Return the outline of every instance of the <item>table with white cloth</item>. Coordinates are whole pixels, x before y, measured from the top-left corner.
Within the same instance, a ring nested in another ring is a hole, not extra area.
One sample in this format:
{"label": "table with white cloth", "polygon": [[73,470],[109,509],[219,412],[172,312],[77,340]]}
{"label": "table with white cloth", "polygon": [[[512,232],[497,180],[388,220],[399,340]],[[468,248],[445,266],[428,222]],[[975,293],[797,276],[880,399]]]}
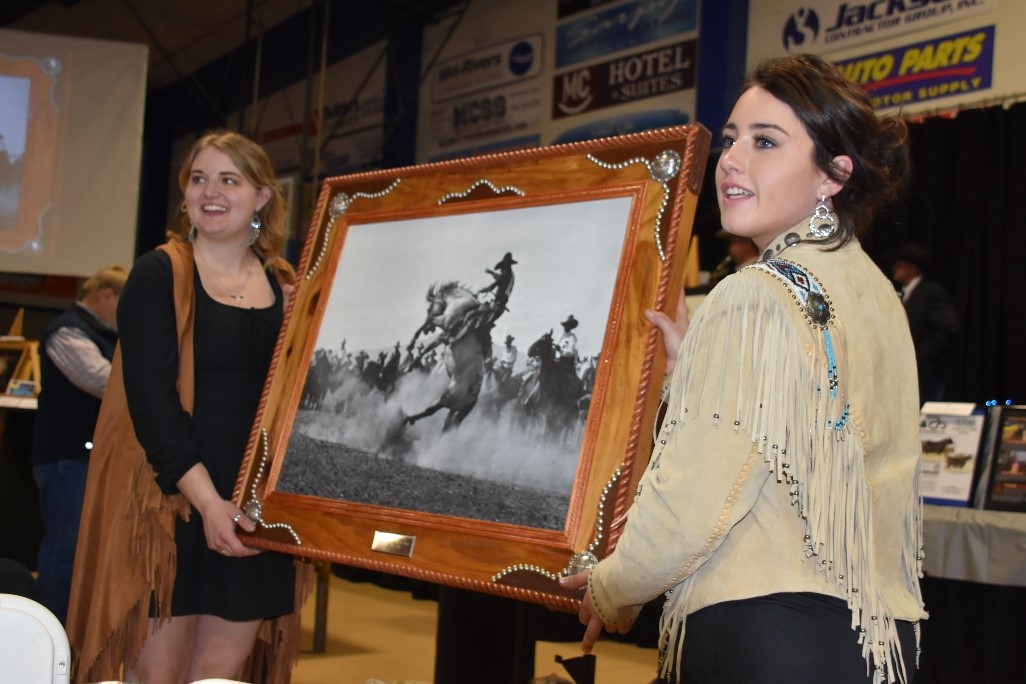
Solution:
{"label": "table with white cloth", "polygon": [[977,684],[1026,681],[1026,662],[1022,659],[1021,633],[1026,625],[1026,513],[993,511],[951,506],[925,505],[923,524],[925,559],[922,586],[929,619],[922,623],[922,652],[916,684],[936,682],[973,682]]}

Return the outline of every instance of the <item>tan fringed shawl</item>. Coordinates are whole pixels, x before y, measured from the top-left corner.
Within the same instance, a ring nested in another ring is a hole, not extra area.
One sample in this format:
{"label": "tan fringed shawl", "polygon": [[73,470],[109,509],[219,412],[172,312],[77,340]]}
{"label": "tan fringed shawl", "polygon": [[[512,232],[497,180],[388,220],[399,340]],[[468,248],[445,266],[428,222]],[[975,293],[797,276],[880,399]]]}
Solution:
{"label": "tan fringed shawl", "polygon": [[[716,386],[697,379],[704,371],[701,342],[710,338],[699,334],[688,336],[681,350],[684,371],[674,376],[669,392],[666,434],[698,417],[695,407],[711,401],[714,423],[730,415],[734,430],[750,435],[757,453],[769,468],[772,477],[790,488],[792,503],[805,525],[805,553],[831,588],[846,599],[862,651],[876,683],[908,680],[899,649],[896,627],[888,611],[876,577],[871,523],[874,496],[863,464],[867,453],[851,419],[847,393],[852,381],[845,333],[829,308],[829,298],[813,275],[801,266],[779,259],[752,266],[793,290],[794,308],[813,332],[804,345],[793,316],[775,306],[775,295],[767,288],[745,288],[743,294],[731,291],[747,284],[739,277],[725,279],[716,295],[740,304],[714,323],[723,328],[711,336],[729,347],[726,356],[760,363],[741,368],[733,397],[721,390],[702,397],[702,391]],[[905,523],[903,568],[907,585],[918,595],[918,577],[920,573],[921,523],[918,476],[907,501],[897,502]],[[668,596],[662,623],[664,652],[676,647],[675,658],[666,658],[662,668],[665,674],[671,660],[681,661],[682,635],[693,574]],[[811,298],[821,296],[823,321],[813,320]],[[696,328],[711,322],[696,317]],[[773,353],[752,353],[760,347]]]}
{"label": "tan fringed shawl", "polygon": [[[811,591],[844,599],[849,607],[853,632],[875,682],[909,681],[898,643],[894,619],[916,621],[925,617],[918,582],[922,533],[918,475],[919,444],[914,354],[906,322],[892,287],[855,242],[831,253],[802,242],[780,258],[750,266],[720,283],[698,310],[685,337],[667,394],[668,404],[649,465],[615,551],[591,570],[589,585],[596,610],[606,623],[628,626],[654,591],[667,593],[661,626],[662,676],[680,668],[687,615],[713,603],[789,591]],[[782,532],[780,537],[766,537],[768,529]]]}
{"label": "tan fringed shawl", "polygon": [[[188,519],[191,507],[183,495],[164,496],[156,485],[154,473],[136,436],[126,405],[120,347],[115,353],[94,436],[74,568],[67,631],[73,650],[74,682],[121,679],[123,666],[136,663],[145,640],[151,594],[159,617],[168,619],[176,568],[175,516]],[[292,614],[263,622],[246,670],[247,682],[288,682],[297,655],[301,603],[309,593],[312,577],[309,564],[297,560],[296,609]],[[159,247],[171,257],[179,348],[178,390],[184,411],[191,413],[194,399],[194,367],[193,350],[194,300],[192,248],[188,243],[173,241]]]}

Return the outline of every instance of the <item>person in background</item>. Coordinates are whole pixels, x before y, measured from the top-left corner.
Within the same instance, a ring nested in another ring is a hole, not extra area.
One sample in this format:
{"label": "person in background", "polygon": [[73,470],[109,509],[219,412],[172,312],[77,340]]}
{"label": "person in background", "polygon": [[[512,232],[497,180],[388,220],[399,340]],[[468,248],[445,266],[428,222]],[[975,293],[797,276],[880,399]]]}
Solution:
{"label": "person in background", "polygon": [[726,277],[738,271],[748,265],[757,261],[760,255],[759,250],[755,243],[748,237],[733,235],[721,229],[716,232],[716,236],[727,241],[727,256],[710,272],[709,287],[713,287]]}
{"label": "person in background", "polygon": [[925,248],[915,243],[907,243],[897,252],[892,271],[894,281],[899,285],[901,300],[907,314],[916,354],[920,400],[920,404],[929,401],[941,401],[944,395],[945,379],[950,350],[959,330],[959,319],[947,290],[938,282],[930,277],[931,261]]}
{"label": "person in background", "polygon": [[665,415],[656,433],[654,449],[614,551],[588,571],[560,579],[564,587],[584,589],[579,616],[586,628],[581,648],[589,652],[602,630],[627,632],[646,601],[665,593],[660,640],[660,681],[693,684],[732,682],[912,682],[917,668],[917,622],[925,617],[919,586],[922,545],[917,388],[912,340],[894,288],[858,242],[876,212],[906,185],[909,166],[907,129],[902,119],[879,119],[865,93],[829,63],[813,55],[794,55],[763,62],[747,79],[724,128],[715,186],[723,228],[756,241],[763,260],[721,281],[689,322],[682,296],[672,319],[662,312],[645,312],[663,334],[670,377]]}
{"label": "person in background", "polygon": [[498,382],[502,383],[509,379],[513,372],[516,362],[518,354],[518,350],[514,345],[514,336],[507,334],[504,341],[504,347],[501,356],[496,364],[495,375]]}
{"label": "person in background", "polygon": [[573,330],[577,328],[579,323],[572,313],[561,324],[563,331],[556,342],[556,346],[559,358],[571,359],[576,366],[578,360],[577,347],[577,337]]}
{"label": "person in background", "polygon": [[[292,557],[247,547],[237,532],[257,528],[231,499],[282,322],[294,270],[283,258],[285,202],[264,149],[235,132],[218,131],[202,136],[189,150],[177,177],[184,197],[178,225],[170,230],[167,244],[138,258],[125,284],[118,310],[120,350],[98,424],[81,531],[69,618],[69,637],[76,648],[79,680],[112,679],[123,663],[126,681],[154,684],[216,678],[283,681],[298,654],[295,567]],[[264,620],[275,620],[266,634],[288,642],[268,645],[275,663],[258,676],[243,666],[260,667],[258,631]],[[129,457],[127,441],[108,437],[107,425],[122,426],[129,419],[138,447]]]}
{"label": "person in background", "polygon": [[66,618],[79,525],[93,435],[117,340],[116,313],[119,298],[127,278],[127,269],[110,264],[83,281],[80,299],[50,322],[40,338],[40,393],[33,427],[32,454],[33,474],[39,490],[41,512],[45,530],[37,560],[39,600],[64,624]]}

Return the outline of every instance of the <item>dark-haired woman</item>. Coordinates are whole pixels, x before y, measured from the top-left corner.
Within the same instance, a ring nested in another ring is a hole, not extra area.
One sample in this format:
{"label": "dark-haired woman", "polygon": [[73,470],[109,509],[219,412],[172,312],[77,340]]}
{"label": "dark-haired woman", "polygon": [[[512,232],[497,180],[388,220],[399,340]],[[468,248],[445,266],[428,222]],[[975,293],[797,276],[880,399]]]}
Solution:
{"label": "dark-haired woman", "polygon": [[724,230],[754,240],[763,257],[716,286],[690,323],[682,306],[673,320],[656,311],[645,314],[663,333],[668,353],[668,405],[649,464],[615,550],[589,572],[563,579],[565,586],[587,588],[579,617],[587,626],[583,646],[587,652],[603,630],[626,632],[645,602],[665,592],[659,677],[666,682],[911,682],[917,665],[917,621],[925,617],[918,585],[921,563],[917,371],[908,325],[893,287],[861,248],[859,240],[877,211],[905,185],[908,171],[907,131],[900,119],[878,119],[864,93],[824,60],[803,54],[767,61],[750,74],[722,132],[723,147],[716,171],[716,190]]}

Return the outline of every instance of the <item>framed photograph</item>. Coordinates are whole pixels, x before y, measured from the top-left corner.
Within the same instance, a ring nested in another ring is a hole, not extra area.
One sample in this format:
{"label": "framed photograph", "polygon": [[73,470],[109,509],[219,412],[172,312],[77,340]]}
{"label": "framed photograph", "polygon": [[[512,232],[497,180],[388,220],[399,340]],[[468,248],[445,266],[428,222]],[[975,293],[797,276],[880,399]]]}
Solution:
{"label": "framed photograph", "polygon": [[697,124],[619,137],[326,179],[300,261],[300,282],[288,312],[236,488],[236,502],[260,525],[247,541],[254,546],[572,609],[580,598],[559,588],[558,576],[586,567],[610,551],[649,454],[663,376],[664,355],[661,338],[642,316],[647,307],[673,312],[682,289],[685,256],[709,143],[709,133]]}
{"label": "framed photograph", "polygon": [[997,410],[995,440],[992,451],[984,508],[994,510],[1026,511],[1026,406],[998,406]]}

